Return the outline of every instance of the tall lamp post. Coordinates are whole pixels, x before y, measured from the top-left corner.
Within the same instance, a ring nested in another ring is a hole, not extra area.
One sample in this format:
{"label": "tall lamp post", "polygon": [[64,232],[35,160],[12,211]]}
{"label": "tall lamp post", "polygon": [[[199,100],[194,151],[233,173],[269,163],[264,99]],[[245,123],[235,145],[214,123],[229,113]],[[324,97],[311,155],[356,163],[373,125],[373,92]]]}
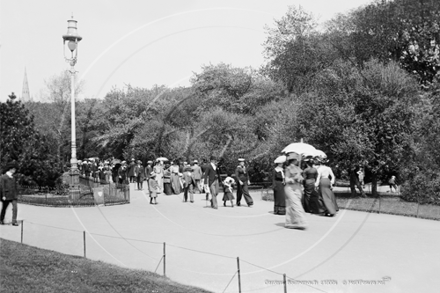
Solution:
{"label": "tall lamp post", "polygon": [[[78,199],[80,196],[78,163],[76,155],[76,130],[75,97],[75,76],[76,72],[74,67],[77,61],[78,50],[77,49],[79,41],[83,38],[79,36],[77,32],[77,21],[73,19],[72,15],[72,19],[68,20],[68,30],[66,34],[62,36],[63,40],[64,54],[65,60],[70,64],[71,82],[71,157],[70,164],[71,162],[70,177],[70,199]],[[70,56],[66,57],[66,45],[71,52]]]}

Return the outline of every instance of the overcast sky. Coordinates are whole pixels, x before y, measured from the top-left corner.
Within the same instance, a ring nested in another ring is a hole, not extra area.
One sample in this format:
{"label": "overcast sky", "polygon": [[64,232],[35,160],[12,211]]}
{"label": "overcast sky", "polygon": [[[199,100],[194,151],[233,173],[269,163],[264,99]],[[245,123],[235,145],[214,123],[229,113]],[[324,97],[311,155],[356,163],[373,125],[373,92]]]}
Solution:
{"label": "overcast sky", "polygon": [[85,90],[79,98],[90,97],[102,98],[114,86],[121,88],[126,84],[138,87],[150,87],[155,84],[171,86],[189,86],[189,78],[196,72],[200,72],[202,65],[222,62],[240,67],[249,66],[257,68],[264,62],[262,45],[266,38],[264,25],[274,26],[274,19],[278,19],[286,13],[289,5],[302,5],[305,10],[313,12],[322,22],[331,18],[338,12],[345,12],[370,2],[372,0],[242,0],[200,1],[170,0],[155,1],[145,0],[0,0],[0,101],[5,101],[12,91],[21,96],[24,73],[26,67],[31,96],[36,100],[40,100],[42,91],[45,87],[45,81],[69,68],[63,57],[62,35],[67,32],[67,20],[71,18],[72,12],[78,23],[78,33],[84,38],[79,44],[78,62],[75,68],[78,72],[77,78],[85,80]]}

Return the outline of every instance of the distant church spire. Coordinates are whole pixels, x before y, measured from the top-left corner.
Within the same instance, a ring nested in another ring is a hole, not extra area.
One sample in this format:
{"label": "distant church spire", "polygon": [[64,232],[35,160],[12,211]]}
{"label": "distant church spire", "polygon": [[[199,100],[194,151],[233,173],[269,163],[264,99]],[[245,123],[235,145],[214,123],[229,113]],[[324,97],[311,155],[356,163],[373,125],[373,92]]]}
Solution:
{"label": "distant church spire", "polygon": [[31,101],[27,76],[26,68],[25,67],[24,79],[23,81],[22,94],[21,98],[22,102],[26,102]]}

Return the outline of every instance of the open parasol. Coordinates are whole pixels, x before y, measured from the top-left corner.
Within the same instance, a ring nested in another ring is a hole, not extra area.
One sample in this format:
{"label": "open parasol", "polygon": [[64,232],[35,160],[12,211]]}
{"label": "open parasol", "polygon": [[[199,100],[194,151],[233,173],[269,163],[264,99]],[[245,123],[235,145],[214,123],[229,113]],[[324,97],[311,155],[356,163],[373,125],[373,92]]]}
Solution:
{"label": "open parasol", "polygon": [[327,155],[321,150],[316,150],[313,154],[314,158],[315,157],[327,158]]}
{"label": "open parasol", "polygon": [[306,154],[314,154],[314,153],[316,150],[313,146],[305,143],[300,142],[298,143],[292,143],[285,147],[282,151],[282,153],[288,154],[293,152],[301,155]]}
{"label": "open parasol", "polygon": [[164,157],[160,157],[155,160],[157,161],[170,161],[166,158]]}

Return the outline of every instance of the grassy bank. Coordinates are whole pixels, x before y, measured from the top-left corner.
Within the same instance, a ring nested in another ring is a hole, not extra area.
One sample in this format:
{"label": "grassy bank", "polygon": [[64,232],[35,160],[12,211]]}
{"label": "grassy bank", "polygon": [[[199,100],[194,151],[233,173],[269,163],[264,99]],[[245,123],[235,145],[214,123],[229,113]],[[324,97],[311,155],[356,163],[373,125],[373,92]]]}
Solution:
{"label": "grassy bank", "polygon": [[31,292],[101,292],[111,293],[116,292],[149,292],[153,293],[168,292],[201,293],[210,291],[179,284],[156,274],[145,271],[128,269],[100,262],[41,249],[6,240],[0,238],[0,292],[26,293]]}

